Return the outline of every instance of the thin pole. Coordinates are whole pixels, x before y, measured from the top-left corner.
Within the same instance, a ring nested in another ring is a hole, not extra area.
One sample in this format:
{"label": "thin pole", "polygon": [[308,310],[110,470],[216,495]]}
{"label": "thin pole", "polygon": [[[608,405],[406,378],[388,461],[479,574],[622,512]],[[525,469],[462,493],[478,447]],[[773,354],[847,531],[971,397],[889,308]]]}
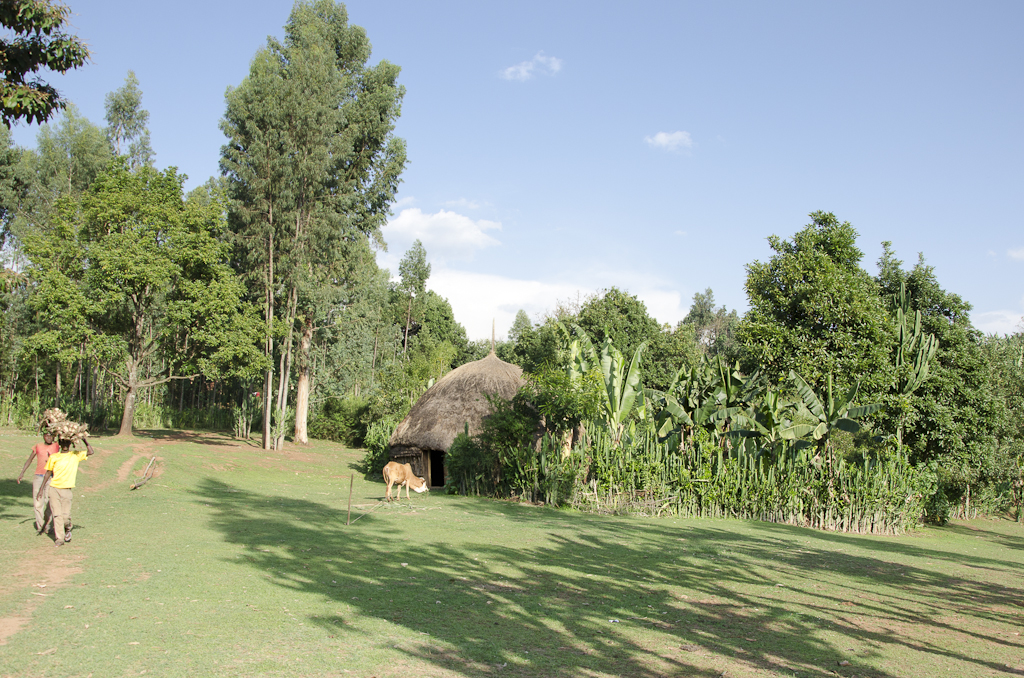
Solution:
{"label": "thin pole", "polygon": [[347,526],[350,525],[351,513],[352,491],[354,480],[354,472],[350,476],[350,490],[348,504],[348,513],[346,523]]}

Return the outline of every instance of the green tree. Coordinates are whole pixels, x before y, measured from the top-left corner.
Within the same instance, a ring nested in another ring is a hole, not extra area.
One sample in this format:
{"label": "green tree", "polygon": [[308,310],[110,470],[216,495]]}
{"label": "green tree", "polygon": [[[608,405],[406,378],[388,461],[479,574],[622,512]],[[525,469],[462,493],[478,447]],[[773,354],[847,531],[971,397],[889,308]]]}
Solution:
{"label": "green tree", "polygon": [[14,146],[9,128],[0,127],[0,252],[4,251],[7,240],[10,236],[12,223],[15,218],[18,206],[21,202],[24,189],[23,182],[19,175],[19,168],[21,161],[22,151]]}
{"label": "green tree", "polygon": [[775,253],[768,262],[755,261],[747,266],[746,290],[751,308],[740,323],[737,335],[745,350],[745,373],[758,369],[775,384],[783,383],[791,370],[800,374],[815,391],[822,392],[831,374],[837,390],[846,391],[859,379],[864,398],[873,400],[883,393],[893,381],[890,349],[894,340],[894,329],[876,282],[859,266],[863,254],[855,245],[857,233],[848,222],[841,223],[830,213],[816,212],[811,214],[812,222],[787,241],[773,235],[767,240]]}
{"label": "green tree", "polygon": [[31,229],[49,220],[52,211],[61,198],[68,197],[76,199],[84,193],[99,174],[106,170],[111,160],[111,151],[103,130],[81,115],[75,106],[69,105],[55,125],[42,125],[37,136],[37,149],[22,154],[19,172],[25,187],[24,197],[18,208],[17,229]]}
{"label": "green tree", "polygon": [[[392,135],[405,90],[397,84],[398,68],[387,62],[368,67],[370,46],[363,29],[348,24],[344,6],[328,0],[296,3],[286,25],[284,43],[271,39],[253,60],[248,77],[227,95],[227,112],[221,126],[229,142],[222,148],[222,170],[229,179],[233,205],[231,221],[240,249],[239,265],[262,292],[265,324],[264,349],[267,356],[278,358],[276,419],[286,417],[294,340],[298,334],[300,374],[309,364],[312,342],[308,340],[312,319],[326,310],[313,307],[332,298],[318,292],[333,281],[352,240],[363,237],[381,245],[380,228],[387,218],[405,162],[405,143]],[[264,390],[264,447],[281,444],[283,437],[270,435],[274,369],[267,368]],[[275,338],[284,337],[275,356]],[[296,430],[299,440],[306,432]]]}
{"label": "green tree", "polygon": [[939,343],[930,365],[928,378],[908,396],[905,418],[907,425],[905,440],[913,461],[938,461],[948,485],[965,492],[968,486],[991,477],[998,415],[989,378],[989,368],[982,350],[983,337],[970,321],[971,305],[959,296],[942,289],[931,266],[926,265],[922,256],[914,267],[907,271],[886,241],[879,263],[878,283],[894,309],[902,287],[906,289],[910,312],[920,311],[922,332],[933,336]]}
{"label": "green tree", "polygon": [[7,127],[19,120],[42,123],[49,119],[53,112],[64,108],[67,103],[54,88],[33,75],[43,68],[60,73],[82,66],[89,59],[89,50],[82,41],[64,32],[70,10],[65,5],[47,0],[6,0],[0,4],[0,25],[13,32],[14,36],[0,39],[0,61],[3,71],[3,78],[0,82],[0,116]]}
{"label": "green tree", "polygon": [[679,328],[674,332],[660,324],[648,314],[646,305],[635,296],[613,287],[602,294],[587,299],[581,306],[576,321],[598,346],[607,338],[627,356],[633,356],[640,345],[645,343],[648,348],[640,372],[643,383],[648,387],[663,390],[668,387],[681,363],[694,360],[699,353],[691,332],[686,328]]}
{"label": "green tree", "polygon": [[407,352],[410,326],[414,299],[424,293],[426,282],[430,277],[431,267],[426,260],[426,252],[420,240],[416,240],[400,261],[399,268],[400,279],[399,288],[407,300],[407,306],[403,346],[403,354]]}
{"label": "green tree", "polygon": [[707,288],[704,292],[695,294],[688,315],[681,321],[680,326],[691,328],[694,333],[694,338],[703,352],[711,356],[722,355],[727,362],[735,362],[739,357],[740,347],[735,335],[739,324],[739,316],[735,310],[730,312],[723,306],[716,308],[712,288]]}
{"label": "green tree", "polygon": [[107,94],[105,101],[107,128],[107,136],[115,154],[128,156],[132,169],[139,167],[152,165],[155,154],[150,144],[150,135],[148,127],[149,112],[141,108],[142,92],[138,85],[138,79],[133,71],[128,71],[124,85],[116,91]]}
{"label": "green tree", "polygon": [[[29,272],[36,284],[33,303],[48,314],[48,326],[31,339],[59,363],[67,363],[79,349],[100,360],[109,374],[123,389],[125,403],[119,434],[130,435],[140,391],[176,379],[244,372],[259,367],[259,357],[252,344],[253,324],[240,301],[243,287],[226,263],[226,247],[213,236],[222,229],[223,206],[211,201],[183,201],[180,177],[173,168],[161,173],[146,167],[132,173],[123,160],[99,177],[81,199],[64,198],[54,222],[25,241],[25,250],[31,262]],[[158,355],[164,368],[144,373],[142,366]]]}

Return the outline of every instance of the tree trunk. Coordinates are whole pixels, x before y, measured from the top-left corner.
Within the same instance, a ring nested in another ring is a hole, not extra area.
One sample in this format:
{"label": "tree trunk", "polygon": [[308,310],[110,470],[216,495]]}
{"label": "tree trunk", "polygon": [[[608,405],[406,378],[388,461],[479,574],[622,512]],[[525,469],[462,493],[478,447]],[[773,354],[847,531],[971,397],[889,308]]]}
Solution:
{"label": "tree trunk", "polygon": [[262,446],[264,450],[270,450],[272,443],[272,429],[271,422],[272,406],[271,391],[273,383],[273,320],[274,316],[273,293],[273,214],[272,209],[269,215],[270,231],[268,239],[268,265],[266,295],[266,305],[265,318],[267,335],[266,333],[265,354],[268,359],[268,367],[265,373],[264,388],[263,427]]}
{"label": "tree trunk", "polygon": [[56,364],[55,393],[55,398],[54,407],[60,407],[61,389],[61,366],[59,360]]}
{"label": "tree trunk", "polygon": [[411,322],[411,309],[413,298],[410,293],[407,315],[407,321],[405,327],[404,339],[403,348],[403,355],[405,355],[407,350],[409,326]]}
{"label": "tree trunk", "polygon": [[370,380],[370,387],[372,388],[374,381],[375,367],[378,347],[379,325],[375,331],[375,337],[374,344],[373,355],[371,363]]}
{"label": "tree trunk", "polygon": [[274,449],[283,449],[285,435],[283,427],[283,423],[286,415],[292,358],[294,326],[297,304],[297,289],[293,287],[289,297],[289,303],[287,308],[285,321],[289,327],[282,353],[281,360],[278,390],[278,399],[277,403],[279,419],[282,423],[282,429],[273,442]]}
{"label": "tree trunk", "polygon": [[127,386],[123,414],[118,436],[132,437],[133,433],[133,421],[137,403],[138,379],[138,369],[139,365],[132,360],[128,365]]}
{"label": "tree trunk", "polygon": [[295,441],[300,444],[308,444],[308,415],[311,380],[310,357],[313,328],[311,319],[307,316],[304,320],[300,342],[299,363],[299,368],[297,384],[295,433]]}

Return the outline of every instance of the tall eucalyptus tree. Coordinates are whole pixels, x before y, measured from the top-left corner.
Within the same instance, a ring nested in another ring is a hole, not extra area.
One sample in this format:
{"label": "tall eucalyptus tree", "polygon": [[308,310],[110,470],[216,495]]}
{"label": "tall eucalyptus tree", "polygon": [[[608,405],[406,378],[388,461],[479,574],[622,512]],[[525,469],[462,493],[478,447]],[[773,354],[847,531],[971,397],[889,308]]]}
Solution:
{"label": "tall eucalyptus tree", "polygon": [[[369,67],[370,45],[362,28],[349,25],[345,6],[330,0],[297,1],[290,16],[283,43],[270,38],[253,60],[247,79],[227,93],[227,110],[221,127],[229,141],[222,149],[221,169],[229,179],[232,201],[231,226],[238,239],[241,266],[263,293],[266,356],[277,360],[276,398],[271,398],[275,385],[273,366],[264,375],[264,448],[281,445],[288,408],[288,391],[296,333],[300,336],[298,361],[301,374],[308,368],[316,316],[325,315],[323,306],[337,302],[324,288],[343,287],[340,271],[355,240],[366,239],[383,246],[380,230],[389,213],[405,163],[405,144],[392,134],[405,89],[397,84],[399,68],[385,61]],[[298,404],[308,408],[309,378],[299,380]],[[297,416],[296,440],[305,440],[304,415]],[[285,337],[275,353],[275,335]]]}

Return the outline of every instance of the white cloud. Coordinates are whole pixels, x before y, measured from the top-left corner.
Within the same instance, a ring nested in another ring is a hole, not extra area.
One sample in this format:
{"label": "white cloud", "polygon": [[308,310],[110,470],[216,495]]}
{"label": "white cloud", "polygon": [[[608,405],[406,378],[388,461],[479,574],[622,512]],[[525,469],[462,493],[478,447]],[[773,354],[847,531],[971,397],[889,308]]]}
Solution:
{"label": "white cloud", "polygon": [[518,310],[523,309],[535,322],[546,313],[553,311],[559,301],[582,299],[602,289],[615,286],[634,294],[645,303],[649,314],[660,322],[673,325],[687,315],[689,303],[683,304],[683,293],[672,289],[664,282],[642,274],[625,273],[595,278],[584,273],[579,282],[527,280],[435,266],[427,286],[450,301],[456,320],[464,326],[470,339],[490,338],[493,319],[498,339],[506,336]]}
{"label": "white cloud", "polygon": [[578,292],[588,295],[592,290],[582,290],[573,284],[553,283],[530,280],[521,280],[495,275],[442,268],[432,272],[428,287],[449,300],[457,321],[466,328],[470,340],[490,338],[493,319],[498,338],[505,337],[518,311],[522,308],[535,321],[544,313],[553,309],[559,299],[575,298]]}
{"label": "white cloud", "polygon": [[451,260],[470,260],[476,252],[485,248],[500,245],[500,241],[488,234],[487,231],[501,231],[501,223],[482,219],[475,220],[452,211],[441,210],[433,214],[425,214],[418,207],[401,210],[399,215],[391,219],[385,227],[384,234],[386,240],[397,239],[400,245],[407,245],[418,239],[422,242],[431,261],[440,263]]}
{"label": "white cloud", "polygon": [[665,132],[659,132],[653,136],[648,136],[644,139],[647,144],[653,147],[673,151],[692,148],[693,142],[689,133],[685,131],[676,131],[671,133]]}
{"label": "white cloud", "polygon": [[1012,334],[1024,330],[1024,314],[1020,311],[997,310],[983,313],[976,313],[972,315],[972,322],[976,328],[987,334]]}
{"label": "white cloud", "polygon": [[545,75],[552,76],[558,73],[562,67],[562,60],[555,57],[544,56],[543,52],[539,52],[532,59],[504,69],[500,72],[500,76],[505,80],[525,81],[531,79],[536,75]]}
{"label": "white cloud", "polygon": [[392,206],[392,210],[398,210],[402,208],[406,207],[415,203],[415,197],[411,196],[406,196],[396,201]]}
{"label": "white cloud", "polygon": [[1024,248],[1019,248],[1014,250],[1008,250],[1008,255],[1012,258],[1018,260],[1024,260]]}
{"label": "white cloud", "polygon": [[469,200],[465,198],[458,198],[460,199],[447,201],[442,204],[449,207],[474,210],[480,208],[481,204],[475,201]]}

